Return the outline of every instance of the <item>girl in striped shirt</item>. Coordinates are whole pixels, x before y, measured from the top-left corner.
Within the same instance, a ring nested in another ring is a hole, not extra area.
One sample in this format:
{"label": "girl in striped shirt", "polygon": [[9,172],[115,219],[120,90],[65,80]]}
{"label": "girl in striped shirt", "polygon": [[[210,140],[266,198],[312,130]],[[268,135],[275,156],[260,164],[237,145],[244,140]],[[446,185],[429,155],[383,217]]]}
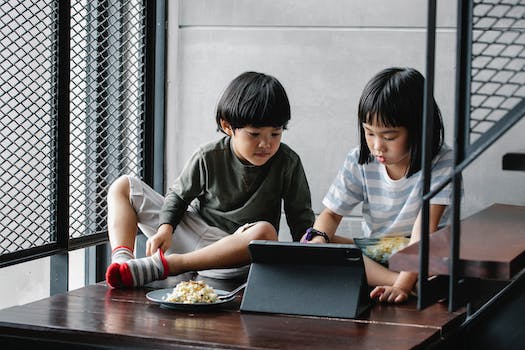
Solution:
{"label": "girl in striped shirt", "polygon": [[[424,78],[417,70],[410,68],[387,68],[377,74],[366,85],[360,99],[358,109],[358,119],[360,134],[360,146],[350,151],[322,202],[325,208],[318,216],[312,228],[303,237],[303,241],[314,243],[353,243],[353,240],[334,235],[343,217],[350,214],[358,204],[362,204],[363,226],[363,236],[372,238],[395,237],[405,237],[408,244],[416,242],[420,239],[423,176],[421,167]],[[366,256],[363,250],[368,284],[375,287],[370,294],[371,298],[384,302],[399,303],[406,300],[416,284],[418,274],[411,272],[396,272],[388,269],[385,265]],[[440,110],[433,99],[433,121],[431,153],[431,189],[453,173],[453,152],[444,143],[444,130]],[[449,184],[430,200],[430,233],[448,222],[448,206],[451,202],[451,185]]]}

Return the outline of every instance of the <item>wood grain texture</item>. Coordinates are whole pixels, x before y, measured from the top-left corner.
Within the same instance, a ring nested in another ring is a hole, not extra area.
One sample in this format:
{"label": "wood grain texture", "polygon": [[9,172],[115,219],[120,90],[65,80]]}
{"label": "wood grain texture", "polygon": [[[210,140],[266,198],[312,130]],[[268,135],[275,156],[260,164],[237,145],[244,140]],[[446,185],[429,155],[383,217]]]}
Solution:
{"label": "wood grain texture", "polygon": [[152,288],[143,288],[119,290],[111,289],[103,284],[92,285],[31,303],[0,310],[0,340],[12,344],[39,342],[62,344],[66,348],[70,346],[84,346],[124,348],[188,348],[269,349],[274,348],[287,349],[291,348],[318,349],[324,348],[339,349],[357,348],[362,349],[412,349],[428,344],[445,335],[447,328],[456,325],[464,319],[463,312],[448,313],[446,306],[438,303],[421,311],[417,310],[414,299],[403,305],[376,305],[358,319],[346,319],[292,316],[288,315],[247,313],[238,311],[242,294],[224,309],[202,312],[191,312],[164,309],[146,299],[145,294]]}
{"label": "wood grain texture", "polygon": [[[505,280],[509,280],[525,267],[525,206],[494,204],[487,208],[461,221],[460,254],[460,265],[459,272],[461,276],[468,277]],[[451,230],[449,226],[431,234],[429,238],[429,275],[449,275],[449,262],[451,239]],[[419,271],[419,242],[399,251],[390,258],[389,265],[391,269],[399,271]]]}

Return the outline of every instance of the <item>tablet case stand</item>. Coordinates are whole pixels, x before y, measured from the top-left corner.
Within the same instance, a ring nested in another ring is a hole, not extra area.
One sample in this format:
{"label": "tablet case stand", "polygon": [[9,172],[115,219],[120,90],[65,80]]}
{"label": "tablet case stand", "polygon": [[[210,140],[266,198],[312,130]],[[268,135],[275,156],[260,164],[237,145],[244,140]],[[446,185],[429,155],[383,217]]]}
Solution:
{"label": "tablet case stand", "polygon": [[244,293],[240,308],[241,311],[329,317],[356,318],[371,306],[361,250],[354,245],[346,244],[311,244],[291,242],[265,241],[252,241],[249,245],[249,249],[252,260]]}

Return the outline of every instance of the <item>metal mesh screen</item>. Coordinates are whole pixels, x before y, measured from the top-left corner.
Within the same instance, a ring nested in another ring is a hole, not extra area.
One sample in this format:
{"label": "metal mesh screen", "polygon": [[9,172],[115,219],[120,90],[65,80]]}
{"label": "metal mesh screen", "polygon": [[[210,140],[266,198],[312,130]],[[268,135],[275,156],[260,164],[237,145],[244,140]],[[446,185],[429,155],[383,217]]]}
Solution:
{"label": "metal mesh screen", "polygon": [[106,231],[106,197],[109,184],[124,172],[141,176],[143,163],[144,95],[144,83],[145,10],[141,1],[73,1],[71,15],[71,113],[70,140],[71,144],[70,165],[70,237],[74,238]]}
{"label": "metal mesh screen", "polygon": [[0,196],[1,205],[0,242],[0,254],[42,245],[51,241],[53,226],[53,194],[55,190],[54,173],[54,132],[57,118],[54,99],[56,95],[56,86],[53,79],[56,75],[55,50],[57,33],[56,20],[56,9],[43,2],[33,2],[3,1],[0,5],[0,106],[1,150],[0,179],[1,183]]}
{"label": "metal mesh screen", "polygon": [[[144,119],[145,9],[142,1],[71,1],[70,17],[70,87],[69,106],[70,110],[69,189],[69,235],[71,239],[106,232],[106,197],[108,185],[122,173],[142,175],[144,159],[143,150]],[[0,6],[0,149],[1,153],[0,178],[1,221],[0,226],[0,256],[56,242],[56,214],[57,90],[58,1],[1,1]]]}
{"label": "metal mesh screen", "polygon": [[471,142],[473,142],[488,130],[525,97],[525,74],[524,70],[525,56],[525,2],[521,0],[476,0],[473,7],[472,53],[471,108],[470,131]]}

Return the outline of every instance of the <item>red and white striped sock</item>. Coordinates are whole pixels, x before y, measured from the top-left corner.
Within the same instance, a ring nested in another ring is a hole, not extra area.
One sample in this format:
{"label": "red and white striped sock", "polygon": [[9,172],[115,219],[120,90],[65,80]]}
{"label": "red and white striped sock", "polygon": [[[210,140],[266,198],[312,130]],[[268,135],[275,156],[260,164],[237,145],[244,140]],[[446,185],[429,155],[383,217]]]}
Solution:
{"label": "red and white striped sock", "polygon": [[153,256],[130,260],[120,265],[120,275],[122,283],[125,287],[133,287],[142,286],[152,281],[166,278],[169,271],[167,262],[161,249],[158,249],[156,253]]}
{"label": "red and white striped sock", "polygon": [[156,280],[164,279],[168,276],[169,270],[167,262],[161,249],[159,249],[153,256],[137,259],[133,259],[119,265],[119,282],[122,287],[139,287]]}
{"label": "red and white striped sock", "polygon": [[112,263],[123,263],[127,261],[135,258],[134,253],[133,255],[133,250],[126,246],[117,246],[112,250],[112,254],[111,259],[112,259]]}
{"label": "red and white striped sock", "polygon": [[131,260],[135,258],[132,249],[126,246],[116,246],[112,251],[112,263],[108,267],[106,273],[106,281],[108,285],[114,288],[119,288],[123,286],[120,274],[120,270],[121,264]]}

